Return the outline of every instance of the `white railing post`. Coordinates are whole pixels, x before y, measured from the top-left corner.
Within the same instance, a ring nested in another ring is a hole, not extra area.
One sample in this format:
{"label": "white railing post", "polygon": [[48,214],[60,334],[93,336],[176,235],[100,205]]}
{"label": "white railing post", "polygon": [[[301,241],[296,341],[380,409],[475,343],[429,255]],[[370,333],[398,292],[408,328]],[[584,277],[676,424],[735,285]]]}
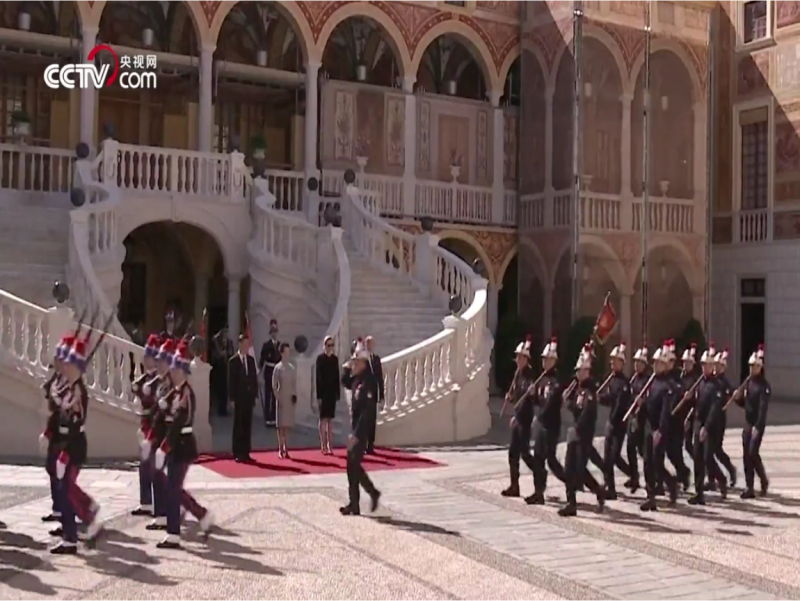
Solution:
{"label": "white railing post", "polygon": [[73,329],[74,321],[74,312],[68,307],[58,306],[60,307],[53,307],[47,310],[47,351],[51,356],[54,352],[56,347],[60,340],[68,331]]}
{"label": "white railing post", "polygon": [[227,175],[227,184],[228,188],[227,192],[232,203],[244,198],[244,186],[246,166],[245,165],[245,155],[238,151],[231,151],[230,156],[229,172]]}
{"label": "white railing post", "polygon": [[25,149],[26,147],[24,143],[20,142],[17,146],[19,153],[19,158],[17,167],[18,187],[19,190],[26,190],[26,154]]}
{"label": "white railing post", "polygon": [[436,261],[436,256],[432,249],[438,247],[439,241],[439,237],[429,232],[422,232],[416,236],[416,254],[414,266],[414,281],[424,287],[423,293],[431,295],[435,285]]}
{"label": "white railing post", "polygon": [[191,373],[189,377],[189,382],[195,394],[195,413],[193,425],[194,433],[200,452],[213,452],[212,428],[209,422],[210,400],[209,392],[210,366],[198,359],[194,359],[191,364]]}
{"label": "white railing post", "polygon": [[106,138],[102,143],[102,162],[101,171],[98,175],[101,182],[107,186],[116,188],[118,185],[117,177],[119,169],[119,142],[110,138]]}
{"label": "white railing post", "polygon": [[[455,338],[450,346],[449,357],[449,368],[451,381],[455,383],[459,383],[463,381],[466,375],[467,352],[466,343],[467,322],[460,317],[453,315],[443,317],[443,325],[445,329],[453,330]],[[485,328],[485,323],[480,325]]]}

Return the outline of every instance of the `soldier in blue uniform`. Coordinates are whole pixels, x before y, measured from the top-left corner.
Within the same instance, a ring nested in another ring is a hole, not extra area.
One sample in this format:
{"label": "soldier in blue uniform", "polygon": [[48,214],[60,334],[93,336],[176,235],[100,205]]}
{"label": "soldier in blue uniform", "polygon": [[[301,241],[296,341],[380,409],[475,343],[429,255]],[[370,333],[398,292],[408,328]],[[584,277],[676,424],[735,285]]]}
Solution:
{"label": "soldier in blue uniform", "polygon": [[[729,474],[729,487],[735,487],[737,478],[737,471],[729,456],[725,451],[723,445],[727,421],[725,411],[721,416],[720,434],[714,454],[717,463],[722,465]],[[734,388],[727,377],[726,372],[729,351],[726,349],[717,354],[715,371],[718,382],[723,392],[726,402],[734,392]],[[714,490],[715,488],[713,479],[709,479],[706,487],[710,490]],[[718,469],[718,473],[723,473]]]}
{"label": "soldier in blue uniform", "polygon": [[[686,348],[682,356],[683,369],[681,373],[681,381],[684,392],[683,396],[690,395],[691,390],[702,376],[702,371],[698,366],[696,354],[697,350],[695,343],[691,343],[690,347]],[[683,447],[691,458],[693,453],[692,405],[688,398],[687,401],[678,411],[675,417],[681,420],[683,427]]]}
{"label": "soldier in blue uniform", "polygon": [[646,394],[646,398],[640,412],[645,412],[644,465],[648,499],[639,507],[643,511],[657,511],[656,499],[659,484],[663,482],[668,487],[670,498],[670,505],[674,505],[677,498],[677,481],[665,468],[665,458],[670,430],[670,421],[673,402],[674,389],[668,369],[670,346],[666,344],[655,351],[653,358],[653,365],[656,376]]}
{"label": "soldier in blue uniform", "polygon": [[590,372],[593,356],[591,345],[586,345],[579,355],[576,366],[576,374],[577,384],[573,391],[565,401],[574,418],[574,426],[569,429],[567,437],[567,453],[565,463],[565,470],[567,489],[567,504],[557,512],[563,517],[577,516],[576,492],[585,485],[596,496],[600,512],[604,508],[605,490],[589,472],[587,468],[589,449],[593,444],[598,410],[597,385]]}
{"label": "soldier in blue uniform", "polygon": [[[145,346],[143,362],[145,372],[135,379],[132,384],[132,392],[134,396],[134,409],[140,418],[140,426],[137,432],[140,444],[149,438],[153,427],[153,422],[157,403],[156,396],[158,381],[157,364],[156,360],[161,344],[160,336],[152,333],[148,338]],[[131,512],[133,516],[153,516],[153,483],[154,469],[152,461],[152,453],[148,453],[147,457],[142,458],[139,465],[140,505]]]}
{"label": "soldier in blue uniform", "polygon": [[675,469],[676,475],[684,490],[689,489],[691,471],[686,465],[683,453],[684,429],[684,420],[677,415],[672,415],[672,411],[677,408],[687,389],[683,386],[682,370],[675,365],[677,359],[675,341],[671,339],[666,341],[667,359],[667,371],[670,377],[670,381],[673,391],[671,400],[672,404],[670,418],[670,426],[667,438],[666,456]]}
{"label": "soldier in blue uniform", "polygon": [[[623,485],[630,490],[634,494],[640,487],[639,464],[638,460],[640,456],[644,458],[644,450],[646,411],[638,410],[629,420],[627,426],[627,440],[626,445],[628,462],[631,476]],[[648,362],[648,346],[643,346],[636,351],[634,358],[634,374],[630,381],[632,403],[639,396],[653,374]]]}
{"label": "soldier in blue uniform", "polygon": [[764,348],[762,344],[754,351],[749,359],[750,374],[743,392],[737,390],[734,396],[735,402],[744,408],[746,423],[742,431],[743,449],[743,457],[746,487],[741,494],[741,499],[750,499],[755,498],[754,484],[755,473],[759,476],[761,487],[761,495],[765,496],[768,492],[769,482],[760,454],[760,448],[765,431],[768,408],[771,392],[770,386],[764,375]]}
{"label": "soldier in blue uniform", "polygon": [[552,339],[544,348],[541,354],[543,373],[536,388],[535,401],[540,413],[534,419],[532,430],[533,452],[534,494],[524,500],[529,504],[544,504],[548,473],[545,464],[549,467],[552,475],[563,482],[567,481],[564,470],[556,455],[561,425],[562,388],[557,378],[556,367],[558,358],[556,337]]}
{"label": "soldier in blue uniform", "polygon": [[717,358],[714,347],[710,345],[701,358],[703,376],[694,393],[694,439],[693,443],[694,459],[695,494],[687,501],[692,505],[705,505],[704,486],[707,469],[709,479],[719,481],[723,499],[727,493],[727,483],[716,462],[714,456],[721,433],[723,408],[727,397],[724,396],[724,389],[714,372]]}
{"label": "soldier in blue uniform", "polygon": [[360,515],[360,487],[364,488],[371,500],[371,511],[376,511],[381,494],[376,488],[363,468],[362,463],[369,437],[373,417],[372,412],[376,411],[379,390],[377,382],[368,367],[369,353],[362,339],[358,338],[351,361],[351,373],[348,378],[352,393],[351,423],[352,431],[348,437],[347,468],[349,495],[349,503],[339,509],[342,515]]}
{"label": "soldier in blue uniform", "polygon": [[624,417],[629,408],[632,401],[630,384],[623,371],[626,360],[626,347],[624,341],[612,349],[610,355],[612,375],[605,387],[598,395],[600,404],[607,406],[610,410],[608,421],[606,425],[604,452],[604,477],[606,488],[606,500],[613,500],[617,499],[615,484],[614,466],[618,467],[622,473],[631,478],[632,474],[630,466],[622,457],[622,450],[626,432]]}

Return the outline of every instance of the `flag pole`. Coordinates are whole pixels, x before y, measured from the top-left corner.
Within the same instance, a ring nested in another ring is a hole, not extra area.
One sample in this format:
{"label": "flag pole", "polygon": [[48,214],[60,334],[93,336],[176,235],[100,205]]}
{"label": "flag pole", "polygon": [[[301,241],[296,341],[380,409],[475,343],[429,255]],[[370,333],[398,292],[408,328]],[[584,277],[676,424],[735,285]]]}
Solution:
{"label": "flag pole", "polygon": [[580,284],[579,261],[580,212],[581,202],[580,194],[582,163],[581,140],[581,104],[583,92],[582,37],[583,16],[582,2],[576,0],[573,5],[573,50],[574,72],[573,137],[573,203],[571,220],[572,230],[571,250],[572,254],[572,293],[571,320],[573,324],[578,319],[580,311],[580,299],[581,289]]}
{"label": "flag pole", "polygon": [[650,91],[651,15],[651,2],[648,1],[645,8],[645,45],[643,95],[643,141],[642,180],[641,231],[642,260],[641,269],[641,317],[642,339],[648,339],[648,240],[650,224],[650,205],[649,201],[650,185],[650,155],[649,151],[650,137],[650,108],[651,104]]}

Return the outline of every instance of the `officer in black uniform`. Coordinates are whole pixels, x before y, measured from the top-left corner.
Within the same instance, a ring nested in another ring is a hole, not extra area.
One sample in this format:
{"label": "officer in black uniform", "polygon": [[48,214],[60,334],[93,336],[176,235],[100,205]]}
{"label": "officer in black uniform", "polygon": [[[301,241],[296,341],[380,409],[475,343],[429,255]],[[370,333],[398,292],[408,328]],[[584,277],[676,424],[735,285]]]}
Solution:
{"label": "officer in black uniform", "polygon": [[556,364],[558,359],[556,338],[552,338],[544,348],[541,354],[543,373],[536,389],[535,397],[539,412],[534,421],[532,429],[533,451],[534,494],[524,500],[529,504],[544,504],[548,473],[545,465],[546,463],[553,475],[562,482],[566,481],[564,470],[556,455],[557,447],[560,435],[561,421],[562,389],[557,377]]}
{"label": "officer in black uniform", "polygon": [[667,357],[668,373],[671,379],[670,383],[673,389],[670,425],[667,440],[666,456],[675,469],[676,475],[684,490],[689,489],[691,471],[686,465],[683,453],[684,427],[684,420],[677,415],[672,415],[672,411],[676,408],[687,390],[683,385],[682,370],[676,366],[676,348],[674,339],[670,339],[666,343],[668,353]]}
{"label": "officer in black uniform", "polygon": [[[718,441],[718,445],[714,452],[716,462],[724,467],[729,475],[729,487],[735,487],[737,478],[737,471],[730,458],[723,448],[725,432],[727,425],[726,413],[723,411],[721,417],[720,433]],[[715,372],[726,403],[734,392],[734,388],[726,375],[727,362],[729,354],[728,350],[726,349],[717,354]],[[709,479],[708,486],[709,491],[715,489],[713,480]],[[721,470],[716,470],[721,474]]]}
{"label": "officer in black uniform", "polygon": [[576,492],[585,484],[588,489],[595,494],[600,511],[604,508],[605,490],[588,471],[587,464],[589,449],[592,445],[596,427],[598,399],[596,393],[597,385],[590,372],[593,355],[591,345],[587,344],[579,355],[576,367],[577,386],[565,401],[574,418],[574,426],[569,429],[567,439],[567,450],[565,470],[567,489],[567,504],[557,512],[561,517],[577,516]]}
{"label": "officer in black uniform", "polygon": [[714,458],[721,430],[723,409],[726,399],[723,388],[714,372],[718,355],[712,345],[701,356],[703,378],[695,390],[694,429],[694,439],[693,443],[695,474],[695,494],[687,501],[692,505],[705,505],[704,484],[707,470],[709,479],[719,481],[723,499],[727,492],[727,483]]}
{"label": "officer in black uniform", "polygon": [[511,386],[506,396],[505,401],[512,404],[514,414],[510,421],[511,429],[511,438],[508,453],[508,458],[510,477],[510,486],[500,493],[506,497],[520,497],[519,478],[519,466],[521,458],[528,467],[535,474],[534,462],[530,452],[531,429],[534,416],[535,392],[532,388],[534,381],[533,374],[530,364],[530,353],[531,341],[529,336],[526,341],[520,343],[515,350],[515,358],[517,369]]}
{"label": "officer in black uniform", "polygon": [[[685,349],[682,357],[683,367],[681,374],[681,381],[684,392],[684,396],[689,395],[695,385],[702,376],[702,371],[697,363],[696,350],[696,344],[692,342],[689,348]],[[675,417],[681,420],[683,429],[683,446],[690,457],[693,457],[693,443],[692,412],[693,412],[691,399],[687,399],[678,412]],[[691,395],[693,398],[693,391]]]}
{"label": "officer in black uniform", "polygon": [[[646,416],[646,412],[639,409],[629,420],[627,424],[627,457],[631,474],[630,478],[624,483],[625,487],[630,489],[631,493],[635,493],[640,488],[640,482],[638,462],[639,456],[644,457],[644,440]],[[648,363],[648,350],[646,346],[642,346],[634,355],[634,368],[635,372],[630,381],[631,403],[637,399],[652,376],[652,370]]]}
{"label": "officer in black uniform", "polygon": [[762,343],[749,359],[750,375],[743,393],[737,390],[734,396],[735,402],[745,409],[746,424],[742,431],[743,449],[743,457],[746,487],[741,496],[742,500],[755,498],[754,485],[754,477],[757,472],[761,485],[761,495],[766,496],[768,489],[769,483],[760,454],[760,448],[766,425],[766,421],[771,390],[770,386],[764,375],[764,349]]}
{"label": "officer in black uniform", "polygon": [[600,404],[610,407],[609,417],[606,426],[604,449],[604,476],[606,488],[606,500],[613,500],[617,499],[614,470],[615,465],[627,476],[631,479],[631,469],[627,462],[622,458],[622,448],[626,433],[626,427],[624,417],[632,402],[630,384],[623,371],[626,360],[626,347],[623,341],[610,352],[612,373],[606,385],[598,394]]}
{"label": "officer in black uniform", "polygon": [[675,504],[677,497],[677,481],[665,468],[665,458],[670,428],[670,422],[674,391],[672,377],[668,371],[668,360],[670,352],[670,346],[666,344],[654,352],[653,365],[656,375],[646,395],[641,411],[646,414],[644,443],[645,449],[644,457],[647,499],[639,508],[643,511],[657,511],[655,498],[658,492],[659,484],[663,482],[669,490],[671,506]]}
{"label": "officer in black uniform", "polygon": [[352,378],[350,382],[352,389],[352,400],[351,419],[352,431],[348,438],[347,469],[349,492],[349,503],[339,509],[342,515],[360,515],[360,486],[370,495],[372,512],[378,508],[380,494],[363,468],[362,463],[368,441],[372,421],[374,420],[373,412],[377,410],[377,400],[379,391],[377,382],[368,367],[370,355],[362,340],[358,339],[351,362]]}

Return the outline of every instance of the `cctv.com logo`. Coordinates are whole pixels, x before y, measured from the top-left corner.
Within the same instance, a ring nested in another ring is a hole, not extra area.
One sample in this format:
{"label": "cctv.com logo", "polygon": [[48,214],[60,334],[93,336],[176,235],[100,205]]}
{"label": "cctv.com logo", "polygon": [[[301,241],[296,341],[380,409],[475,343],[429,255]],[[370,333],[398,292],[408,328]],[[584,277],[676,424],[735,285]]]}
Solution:
{"label": "cctv.com logo", "polygon": [[[56,64],[50,65],[45,69],[44,76],[45,84],[52,89],[73,89],[77,87],[81,89],[99,89],[103,87],[111,87],[117,79],[121,88],[126,89],[157,89],[157,77],[155,71],[124,71],[120,74],[120,60],[115,51],[109,45],[98,45],[89,52],[87,63],[60,65]],[[113,59],[112,63],[104,62],[98,66],[93,59],[101,52],[108,52]]]}

